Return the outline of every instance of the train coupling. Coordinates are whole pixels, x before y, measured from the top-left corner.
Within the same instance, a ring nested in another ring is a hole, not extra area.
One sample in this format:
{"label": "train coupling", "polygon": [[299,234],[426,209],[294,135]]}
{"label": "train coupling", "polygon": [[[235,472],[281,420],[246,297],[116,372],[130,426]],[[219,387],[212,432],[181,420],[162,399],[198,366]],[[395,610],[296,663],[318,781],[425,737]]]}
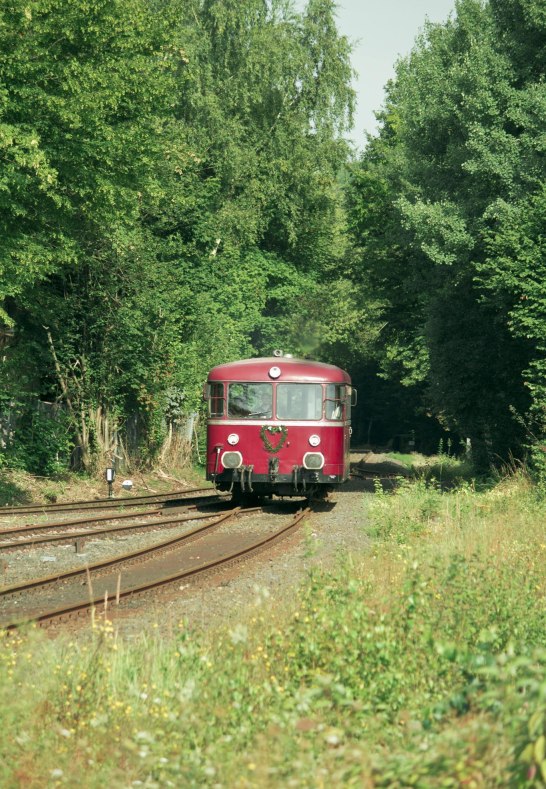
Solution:
{"label": "train coupling", "polygon": [[280,463],[279,458],[270,458],[268,463],[269,469],[269,478],[272,483],[276,482],[277,477],[279,470],[279,465]]}

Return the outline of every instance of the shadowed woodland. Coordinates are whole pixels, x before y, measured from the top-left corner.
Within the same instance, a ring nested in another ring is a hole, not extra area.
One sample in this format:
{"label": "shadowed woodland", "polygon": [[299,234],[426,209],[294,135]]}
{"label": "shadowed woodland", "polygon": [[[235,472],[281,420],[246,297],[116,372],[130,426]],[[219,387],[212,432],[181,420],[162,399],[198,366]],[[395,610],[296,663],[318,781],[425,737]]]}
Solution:
{"label": "shadowed woodland", "polygon": [[546,210],[544,143],[546,101],[544,77],[546,25],[540,0],[460,0],[446,24],[426,24],[409,55],[399,61],[378,114],[381,130],[355,153],[345,140],[354,104],[350,42],[337,32],[332,0],[311,0],[300,13],[286,0],[169,0],[160,3],[147,0],[50,0],[3,5],[0,15],[0,177],[1,463],[46,475],[74,465],[89,470],[116,452],[134,463],[147,463],[167,453],[165,442],[201,408],[200,396],[207,369],[219,362],[269,353],[277,347],[348,368],[361,394],[354,425],[356,443],[382,445],[412,434],[420,450],[436,451],[439,441],[470,439],[475,463],[486,465],[529,454],[539,472],[543,456],[545,405],[544,221]]}

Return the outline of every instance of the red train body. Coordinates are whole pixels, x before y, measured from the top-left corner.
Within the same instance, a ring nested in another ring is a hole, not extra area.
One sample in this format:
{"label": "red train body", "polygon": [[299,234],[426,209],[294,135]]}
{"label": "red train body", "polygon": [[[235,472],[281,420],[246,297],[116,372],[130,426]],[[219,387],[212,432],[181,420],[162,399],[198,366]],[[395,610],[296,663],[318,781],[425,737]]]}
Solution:
{"label": "red train body", "polygon": [[232,490],[235,495],[247,493],[284,496],[311,495],[331,489],[349,479],[350,418],[352,389],[350,375],[336,366],[284,356],[280,354],[269,358],[259,358],[219,365],[210,371],[205,390],[205,398],[208,402],[207,441],[207,480],[213,481],[219,490]]}

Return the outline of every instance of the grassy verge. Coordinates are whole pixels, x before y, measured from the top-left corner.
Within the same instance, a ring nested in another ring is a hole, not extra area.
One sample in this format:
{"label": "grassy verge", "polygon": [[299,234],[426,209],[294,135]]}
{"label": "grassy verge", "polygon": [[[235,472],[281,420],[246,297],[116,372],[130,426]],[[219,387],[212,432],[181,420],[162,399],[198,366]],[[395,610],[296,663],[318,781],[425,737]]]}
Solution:
{"label": "grassy verge", "polygon": [[546,539],[543,522],[544,505],[524,478],[510,479],[485,493],[476,493],[469,485],[447,493],[423,481],[405,483],[396,493],[362,497],[363,523],[375,537],[373,551],[362,557],[345,557],[335,572],[313,574],[294,601],[274,606],[269,598],[234,629],[196,636],[181,623],[167,627],[158,621],[157,636],[144,636],[136,642],[122,642],[107,622],[83,638],[48,640],[34,629],[0,641],[0,786],[122,786],[301,787],[338,786],[493,787],[546,785],[546,653],[542,647],[546,625]]}
{"label": "grassy verge", "polygon": [[[81,473],[69,472],[55,476],[39,477],[21,470],[0,468],[0,509],[5,506],[24,505],[104,498],[108,497],[108,488],[103,471],[94,475]],[[202,487],[207,484],[204,480],[204,474],[200,468],[189,467],[170,469],[168,473],[159,468],[146,472],[135,471],[131,473],[118,472],[113,487],[115,497],[124,497],[128,495],[121,487],[122,480],[129,477],[133,482],[132,495],[144,495],[156,492],[160,493],[186,486]]]}
{"label": "grassy verge", "polygon": [[436,455],[426,456],[419,453],[402,453],[390,452],[387,457],[397,461],[405,466],[415,478],[420,479],[433,480],[443,485],[457,484],[464,480],[469,481],[475,476],[475,470],[470,459],[441,453]]}

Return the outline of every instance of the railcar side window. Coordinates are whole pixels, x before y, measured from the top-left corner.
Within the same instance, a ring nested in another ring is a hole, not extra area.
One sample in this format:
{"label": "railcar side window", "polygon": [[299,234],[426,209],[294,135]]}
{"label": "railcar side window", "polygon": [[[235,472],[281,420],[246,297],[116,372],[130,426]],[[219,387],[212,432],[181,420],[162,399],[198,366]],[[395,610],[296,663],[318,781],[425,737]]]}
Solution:
{"label": "railcar side window", "polygon": [[224,387],[223,383],[209,383],[209,396],[208,400],[209,406],[209,417],[222,417],[224,414]]}
{"label": "railcar side window", "polygon": [[271,383],[232,383],[229,385],[228,398],[228,416],[233,418],[264,419],[272,419],[273,388]]}
{"label": "railcar side window", "polygon": [[346,399],[346,390],[344,385],[332,384],[328,384],[326,388],[325,415],[327,420],[341,420],[343,417],[343,410]]}
{"label": "railcar side window", "polygon": [[277,384],[277,400],[276,413],[278,419],[287,420],[320,420],[322,416],[322,384],[303,384],[293,383],[281,384]]}

